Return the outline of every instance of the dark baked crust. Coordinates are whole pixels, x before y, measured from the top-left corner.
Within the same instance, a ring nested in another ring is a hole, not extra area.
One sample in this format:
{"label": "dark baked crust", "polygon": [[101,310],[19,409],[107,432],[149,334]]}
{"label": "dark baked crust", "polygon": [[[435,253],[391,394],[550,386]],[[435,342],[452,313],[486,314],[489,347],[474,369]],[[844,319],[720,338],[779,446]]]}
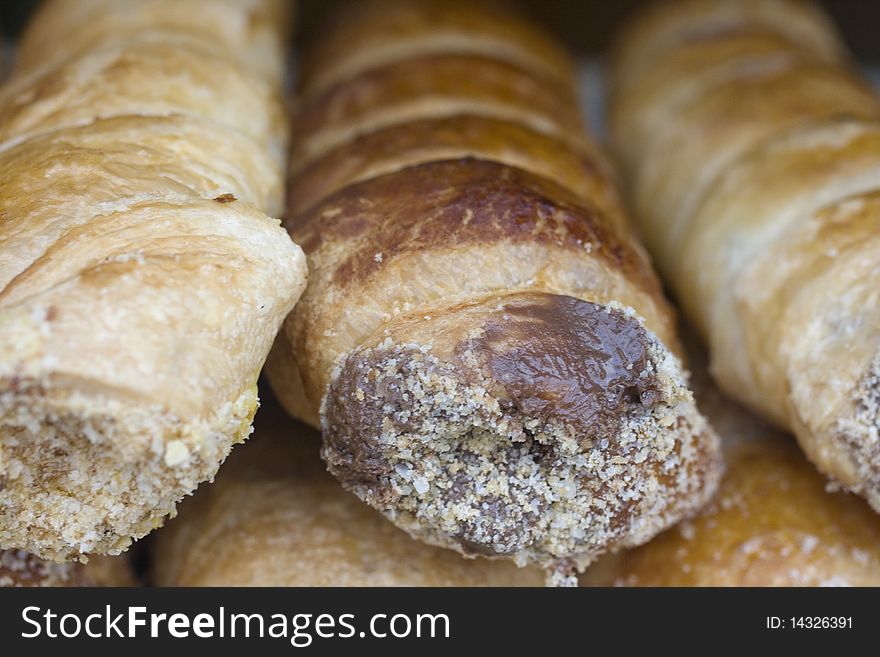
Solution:
{"label": "dark baked crust", "polygon": [[580,199],[589,199],[601,207],[604,213],[619,226],[625,222],[618,197],[613,187],[607,183],[612,176],[605,158],[591,145],[587,147],[544,134],[517,122],[482,116],[461,114],[447,117],[413,121],[368,133],[330,151],[301,170],[290,181],[288,200],[291,215],[298,214],[352,183],[431,161],[470,157],[502,163],[554,181]]}
{"label": "dark baked crust", "polygon": [[549,243],[560,248],[587,253],[606,262],[642,289],[659,298],[662,294],[655,275],[642,251],[595,207],[580,199],[553,182],[495,162],[462,158],[457,160],[429,162],[349,186],[307,212],[290,218],[285,224],[296,242],[309,254],[325,246],[346,243],[345,256],[339,259],[333,277],[337,284],[344,286],[365,280],[384,267],[395,255],[439,248],[452,249],[468,245],[507,242]]}

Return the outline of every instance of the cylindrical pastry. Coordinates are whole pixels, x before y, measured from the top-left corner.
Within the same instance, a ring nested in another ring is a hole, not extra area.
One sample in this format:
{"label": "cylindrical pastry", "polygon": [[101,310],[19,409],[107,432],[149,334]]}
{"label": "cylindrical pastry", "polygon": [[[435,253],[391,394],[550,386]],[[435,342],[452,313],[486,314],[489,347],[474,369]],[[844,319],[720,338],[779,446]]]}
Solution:
{"label": "cylindrical pastry", "polygon": [[[701,505],[713,490],[719,470],[717,440],[694,406],[676,350],[673,319],[647,258],[630,233],[606,164],[582,128],[571,77],[546,73],[568,69],[564,55],[526,24],[470,3],[460,16],[443,2],[382,3],[327,35],[325,44],[347,43],[344,55],[354,64],[381,42],[371,36],[411,22],[419,39],[398,35],[409,47],[366,69],[341,75],[326,45],[307,59],[303,84],[310,91],[300,99],[299,144],[310,143],[309,128],[325,136],[310,148],[294,147],[287,228],[308,253],[311,275],[309,288],[277,341],[266,367],[274,388],[289,412],[323,429],[325,460],[344,485],[417,538],[466,553],[537,564],[564,578],[610,547],[641,543]],[[544,66],[508,54],[513,52],[543,53]],[[418,78],[403,85],[402,69],[417,73]],[[419,48],[421,40],[449,47]]]}
{"label": "cylindrical pastry", "polygon": [[294,422],[270,401],[256,418],[254,438],[230,456],[213,485],[204,487],[180,506],[180,514],[155,535],[151,559],[154,584],[162,586],[539,586],[544,582],[541,570],[517,567],[509,562],[466,559],[455,553],[415,541],[341,487],[327,471],[319,456],[320,440],[316,431]]}
{"label": "cylindrical pastry", "polygon": [[[23,37],[21,59],[0,97],[0,549],[21,549],[47,559],[66,560],[88,553],[117,553],[158,525],[184,495],[212,476],[233,445],[247,438],[257,403],[256,379],[279,327],[305,285],[305,258],[276,220],[266,215],[281,210],[286,139],[280,96],[284,1],[123,0],[55,1],[46,2]],[[270,63],[244,56],[258,41]]]}
{"label": "cylindrical pastry", "polygon": [[796,434],[808,457],[836,483],[865,497],[880,512],[880,148],[880,101],[872,89],[851,71],[834,30],[812,5],[794,0],[740,0],[733,2],[682,0],[657,5],[635,20],[623,37],[616,60],[611,115],[614,137],[631,182],[638,218],[649,247],[685,309],[710,346],[712,373],[725,391]]}
{"label": "cylindrical pastry", "polygon": [[582,585],[670,586],[880,586],[880,520],[863,501],[847,493],[826,491],[826,481],[809,463],[790,437],[775,431],[742,408],[724,397],[708,383],[707,375],[694,385],[700,407],[721,436],[727,467],[718,494],[695,518],[684,522],[641,547],[602,558],[582,575]]}
{"label": "cylindrical pastry", "polygon": [[43,560],[19,550],[0,551],[0,588],[9,587],[100,587],[137,586],[128,555],[112,556],[93,556],[86,565],[76,562],[56,563]]}

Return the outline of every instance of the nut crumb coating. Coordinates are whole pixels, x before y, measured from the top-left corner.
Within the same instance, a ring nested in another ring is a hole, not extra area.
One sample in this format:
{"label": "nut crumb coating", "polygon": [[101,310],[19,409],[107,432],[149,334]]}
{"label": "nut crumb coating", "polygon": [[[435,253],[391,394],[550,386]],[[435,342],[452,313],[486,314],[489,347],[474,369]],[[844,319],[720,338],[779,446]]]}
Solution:
{"label": "nut crumb coating", "polygon": [[417,538],[473,556],[513,558],[519,565],[538,564],[554,575],[581,570],[603,551],[640,544],[702,505],[714,491],[719,471],[718,442],[695,409],[677,360],[628,313],[567,297],[535,293],[503,297],[426,320],[399,323],[372,347],[356,349],[341,360],[323,403],[324,455],[331,471],[351,490]]}
{"label": "nut crumb coating", "polygon": [[699,407],[720,434],[727,467],[717,494],[699,513],[643,546],[601,558],[582,575],[581,584],[591,586],[873,586],[880,584],[880,519],[863,500],[846,492],[829,490],[828,482],[808,461],[791,436],[781,433],[726,397],[711,382],[698,349],[692,349],[693,387]]}

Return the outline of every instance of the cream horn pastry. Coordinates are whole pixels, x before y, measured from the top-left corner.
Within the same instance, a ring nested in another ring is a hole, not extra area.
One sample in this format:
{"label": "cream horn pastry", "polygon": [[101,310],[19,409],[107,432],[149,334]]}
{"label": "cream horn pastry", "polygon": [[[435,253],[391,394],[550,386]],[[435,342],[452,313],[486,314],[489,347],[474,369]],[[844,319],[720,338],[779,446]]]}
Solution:
{"label": "cream horn pastry", "polygon": [[[427,3],[374,4],[323,37],[306,62],[297,112],[287,228],[308,254],[311,283],[274,346],[267,369],[275,391],[289,412],[323,429],[324,460],[343,485],[416,538],[465,553],[542,566],[560,583],[607,549],[642,543],[700,506],[714,490],[719,471],[718,440],[696,409],[677,350],[673,318],[647,258],[628,227],[608,164],[582,127],[566,54],[529,24],[478,5]],[[389,52],[373,34],[409,29],[420,36],[397,35],[408,47]],[[405,69],[420,71],[418,81],[402,86]],[[309,149],[310,128],[325,136]],[[485,86],[452,71],[469,71]]]}
{"label": "cream horn pastry", "polygon": [[855,71],[833,26],[815,5],[793,0],[744,0],[723,3],[685,0],[657,4],[634,19],[621,37],[614,68],[611,120],[616,146],[627,173],[643,236],[680,303],[710,348],[711,371],[722,389],[797,437],[810,460],[838,486],[862,495],[880,512],[880,166],[880,101],[874,90]]}
{"label": "cream horn pastry", "polygon": [[[180,499],[213,476],[233,445],[246,439],[257,404],[256,380],[278,329],[305,286],[305,257],[272,215],[282,208],[286,127],[280,94],[287,3],[267,0],[240,2],[189,0],[55,0],[44,3],[23,35],[19,62],[0,96],[0,549],[26,551],[40,558],[63,561],[89,554],[116,554],[160,524]],[[248,55],[254,47],[265,56],[258,61]]]}

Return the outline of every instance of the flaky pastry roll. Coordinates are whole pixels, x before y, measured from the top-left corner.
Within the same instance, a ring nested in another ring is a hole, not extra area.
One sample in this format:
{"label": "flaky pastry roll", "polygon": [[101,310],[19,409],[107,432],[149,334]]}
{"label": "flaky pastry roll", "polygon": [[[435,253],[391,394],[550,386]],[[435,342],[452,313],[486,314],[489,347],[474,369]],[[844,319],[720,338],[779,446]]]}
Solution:
{"label": "flaky pastry roll", "polygon": [[[21,549],[46,559],[66,560],[90,553],[117,553],[161,523],[182,497],[213,475],[233,445],[246,439],[257,404],[256,380],[278,328],[305,285],[305,258],[276,220],[266,215],[281,209],[285,132],[278,71],[283,56],[284,2],[79,1],[46,2],[24,35],[20,62],[0,95],[0,549]],[[257,39],[273,63],[268,70],[244,55]],[[197,7],[206,15],[183,21],[182,9]]]}
{"label": "flaky pastry roll", "polygon": [[[540,67],[508,52],[540,52],[529,45],[546,39],[519,20],[470,5],[460,18],[447,3],[415,2],[375,11],[361,24],[348,21],[324,40],[351,44],[345,56],[358,63],[361,49],[373,52],[372,34],[411,21],[417,34],[437,32],[448,47],[399,52],[366,69],[339,74],[336,64],[324,66],[320,44],[305,68],[305,89],[328,89],[302,95],[297,116],[328,138],[312,151],[294,147],[287,227],[309,254],[311,285],[277,341],[267,367],[274,389],[290,412],[324,430],[324,459],[343,484],[415,537],[471,555],[507,558],[548,568],[558,582],[608,548],[641,543],[703,503],[715,485],[719,466],[716,438],[694,406],[676,349],[673,319],[646,256],[628,228],[607,164],[582,128],[572,77],[545,73],[569,69],[556,45]],[[402,104],[397,70],[419,71]],[[502,37],[510,46],[493,50],[499,26],[513,26]],[[483,74],[494,83],[480,87]],[[478,82],[466,78],[471,67]]]}
{"label": "flaky pastry roll", "polygon": [[815,6],[794,0],[742,0],[722,3],[684,0],[658,4],[633,22],[620,41],[611,111],[613,134],[630,179],[638,217],[648,245],[686,311],[710,346],[712,372],[723,389],[777,424],[794,432],[809,458],[836,483],[863,496],[880,512],[880,202],[880,101],[874,90],[852,71],[835,30]]}

